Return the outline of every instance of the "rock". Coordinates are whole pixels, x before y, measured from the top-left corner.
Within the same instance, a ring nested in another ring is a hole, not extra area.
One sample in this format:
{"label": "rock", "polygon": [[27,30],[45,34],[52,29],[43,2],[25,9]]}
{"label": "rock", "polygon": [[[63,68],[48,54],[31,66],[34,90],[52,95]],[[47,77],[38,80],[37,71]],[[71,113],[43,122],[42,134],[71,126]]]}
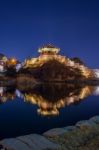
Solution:
{"label": "rock", "polygon": [[96,117],[93,117],[89,120],[92,121],[97,124],[99,124],[99,116],[94,116]]}
{"label": "rock", "polygon": [[83,128],[88,128],[96,126],[95,125],[95,123],[93,121],[89,120],[88,121],[86,120],[82,121],[77,122],[76,127]]}
{"label": "rock", "polygon": [[64,130],[68,132],[68,131],[72,131],[76,129],[76,126],[66,126],[68,127],[63,127]]}
{"label": "rock", "polygon": [[66,131],[66,130],[62,128],[56,128],[54,129],[48,130],[48,131],[43,133],[44,136],[52,137],[61,135],[67,132]]}
{"label": "rock", "polygon": [[10,150],[32,150],[28,145],[24,143],[19,140],[14,138],[9,138],[11,139],[5,139],[1,141],[1,144],[5,147]]}
{"label": "rock", "polygon": [[32,134],[24,136],[23,136],[16,138],[23,142],[28,144],[28,146],[32,148],[34,150],[39,150],[50,149],[54,149],[55,150],[59,148],[60,146],[59,145],[54,143],[50,141],[44,137],[40,135],[36,134]]}
{"label": "rock", "polygon": [[19,136],[21,137],[17,137],[17,139],[26,144],[32,149],[35,150],[41,150],[37,144],[34,143],[36,142],[34,142],[29,138],[31,137],[25,136]]}

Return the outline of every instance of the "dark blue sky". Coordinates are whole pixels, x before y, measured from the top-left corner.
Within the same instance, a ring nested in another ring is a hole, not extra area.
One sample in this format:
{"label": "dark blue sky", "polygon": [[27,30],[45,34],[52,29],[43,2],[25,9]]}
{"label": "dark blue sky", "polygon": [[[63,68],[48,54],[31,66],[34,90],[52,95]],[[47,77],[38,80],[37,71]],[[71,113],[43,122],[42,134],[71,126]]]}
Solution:
{"label": "dark blue sky", "polygon": [[51,43],[61,48],[61,54],[71,57],[80,57],[89,67],[94,68],[99,68],[99,12],[99,0],[44,0],[0,0],[0,52],[3,53],[9,57],[14,56],[22,61],[26,57],[30,56],[34,56],[34,57],[38,55],[37,48],[42,45],[47,43]]}

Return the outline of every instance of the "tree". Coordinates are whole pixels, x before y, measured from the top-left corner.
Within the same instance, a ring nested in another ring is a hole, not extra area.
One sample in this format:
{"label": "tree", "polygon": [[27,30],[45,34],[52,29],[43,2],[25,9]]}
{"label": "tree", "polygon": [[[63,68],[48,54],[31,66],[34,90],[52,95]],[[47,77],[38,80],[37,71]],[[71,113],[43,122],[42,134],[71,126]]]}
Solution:
{"label": "tree", "polygon": [[79,63],[81,65],[85,65],[82,60],[79,59],[81,58],[75,57],[70,59],[76,63]]}

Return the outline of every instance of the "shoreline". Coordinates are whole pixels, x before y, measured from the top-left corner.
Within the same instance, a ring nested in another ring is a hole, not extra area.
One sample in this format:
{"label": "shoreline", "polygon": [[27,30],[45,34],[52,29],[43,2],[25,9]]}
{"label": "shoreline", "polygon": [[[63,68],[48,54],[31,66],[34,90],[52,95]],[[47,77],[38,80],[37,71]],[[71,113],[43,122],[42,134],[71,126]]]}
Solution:
{"label": "shoreline", "polygon": [[57,128],[51,129],[45,132],[41,135],[37,134],[32,134],[18,137],[14,138],[4,139],[1,141],[0,140],[0,145],[4,147],[2,148],[7,148],[7,150],[23,150],[21,149],[27,150],[31,150],[31,148],[34,150],[38,149],[39,150],[77,150],[91,150],[98,149],[99,147],[99,116],[95,116],[87,120],[83,120],[78,122],[74,125],[60,128]]}
{"label": "shoreline", "polygon": [[21,76],[13,77],[9,77],[5,76],[7,77],[0,77],[0,85],[3,85],[3,83],[5,87],[7,85],[8,86],[12,86],[18,83],[19,85],[21,80],[21,84],[25,85],[24,84],[24,82],[28,83],[26,84],[31,83],[35,85],[38,84],[84,84],[91,85],[96,86],[94,85],[99,85],[99,79],[87,79],[75,80],[77,79],[73,80],[56,80],[58,79],[54,80],[46,80],[42,81],[38,79],[33,78],[35,77],[27,76]]}

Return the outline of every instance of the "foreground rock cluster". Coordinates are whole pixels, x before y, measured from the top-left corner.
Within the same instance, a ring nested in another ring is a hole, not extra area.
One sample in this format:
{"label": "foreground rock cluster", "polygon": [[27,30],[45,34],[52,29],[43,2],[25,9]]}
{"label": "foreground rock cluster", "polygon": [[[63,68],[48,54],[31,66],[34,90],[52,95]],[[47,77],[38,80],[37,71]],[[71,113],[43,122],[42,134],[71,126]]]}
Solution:
{"label": "foreground rock cluster", "polygon": [[75,126],[68,126],[68,127],[52,129],[46,132],[42,135],[32,134],[15,138],[5,139],[0,142],[0,146],[2,150],[98,150],[99,148],[99,116],[96,116],[88,120],[77,122]]}

